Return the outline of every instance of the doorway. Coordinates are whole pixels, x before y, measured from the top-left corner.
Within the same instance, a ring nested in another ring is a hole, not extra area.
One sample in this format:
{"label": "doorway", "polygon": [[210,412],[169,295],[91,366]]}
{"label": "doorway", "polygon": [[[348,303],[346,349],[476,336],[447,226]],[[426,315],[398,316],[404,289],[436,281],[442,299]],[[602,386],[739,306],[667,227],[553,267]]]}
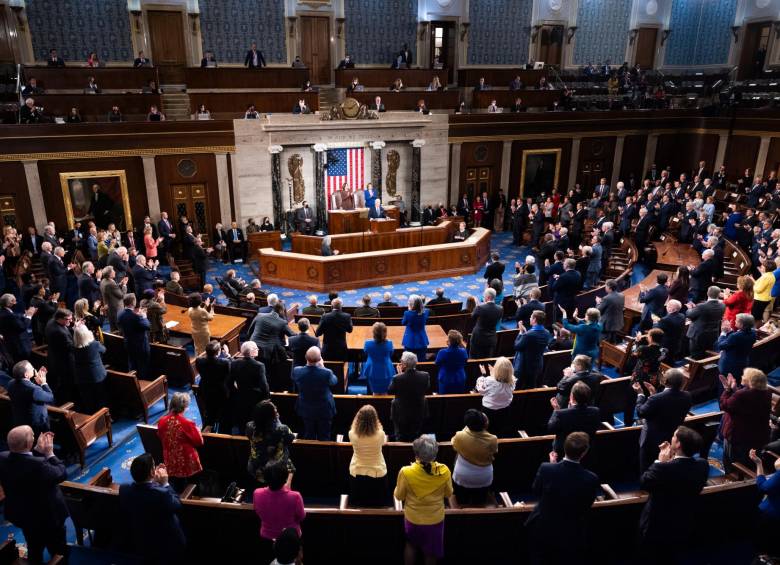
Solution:
{"label": "doorway", "polygon": [[186,52],[182,14],[178,11],[155,11],[149,10],[147,14],[148,31],[152,54],[152,60],[156,66],[186,65]]}
{"label": "doorway", "polygon": [[454,83],[454,77],[456,46],[455,31],[455,22],[449,21],[432,21],[431,25],[429,65],[430,69],[444,68],[448,69],[448,84]]}
{"label": "doorway", "polygon": [[302,60],[309,70],[311,83],[321,85],[331,83],[330,36],[330,19],[326,16],[300,16],[301,40],[301,56]]}
{"label": "doorway", "polygon": [[543,25],[539,32],[536,62],[543,62],[547,65],[551,65],[560,66],[563,54],[564,30],[564,25]]}
{"label": "doorway", "polygon": [[470,202],[473,202],[475,196],[487,191],[489,199],[493,197],[495,190],[493,183],[495,177],[492,166],[483,166],[481,167],[467,167],[465,170],[465,190],[462,190],[461,193],[467,193]]}
{"label": "doorway", "polygon": [[763,72],[768,47],[771,28],[771,22],[759,22],[748,24],[745,29],[742,49],[740,57],[737,80],[743,80],[756,78],[760,78]]}
{"label": "doorway", "polygon": [[639,65],[641,69],[645,70],[654,68],[658,30],[657,28],[644,27],[639,29],[636,39],[636,47],[634,61],[634,65]]}
{"label": "doorway", "polygon": [[200,233],[204,242],[204,246],[209,246],[210,242],[211,226],[212,226],[208,203],[207,185],[203,183],[194,183],[192,184],[179,184],[171,185],[171,190],[174,213],[173,221],[177,224],[180,218],[185,214],[192,226],[194,234]]}

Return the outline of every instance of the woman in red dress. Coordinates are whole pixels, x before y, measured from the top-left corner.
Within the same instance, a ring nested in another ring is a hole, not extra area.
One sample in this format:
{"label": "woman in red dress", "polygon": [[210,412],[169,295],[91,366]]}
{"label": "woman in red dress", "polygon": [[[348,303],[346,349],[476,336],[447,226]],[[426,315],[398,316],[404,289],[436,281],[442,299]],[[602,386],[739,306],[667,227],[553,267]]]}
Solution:
{"label": "woman in red dress", "polygon": [[171,485],[180,494],[189,481],[202,470],[197,448],[203,445],[203,437],[194,422],[185,418],[183,414],[190,403],[189,395],[182,393],[175,393],[170,402],[169,413],[158,422],[158,435],[162,444],[163,458]]}
{"label": "woman in red dress", "polygon": [[724,318],[730,322],[732,329],[736,329],[735,320],[738,313],[751,313],[754,295],[754,280],[749,274],[738,278],[737,283],[738,291],[732,294],[727,288],[725,291],[725,296],[724,303],[726,307]]}
{"label": "woman in red dress", "polygon": [[552,214],[553,221],[557,221],[559,207],[561,203],[561,197],[557,189],[553,188],[551,195],[553,205]]}
{"label": "woman in red dress", "polygon": [[473,213],[474,228],[481,227],[484,214],[484,204],[482,201],[481,196],[477,195],[472,205]]}

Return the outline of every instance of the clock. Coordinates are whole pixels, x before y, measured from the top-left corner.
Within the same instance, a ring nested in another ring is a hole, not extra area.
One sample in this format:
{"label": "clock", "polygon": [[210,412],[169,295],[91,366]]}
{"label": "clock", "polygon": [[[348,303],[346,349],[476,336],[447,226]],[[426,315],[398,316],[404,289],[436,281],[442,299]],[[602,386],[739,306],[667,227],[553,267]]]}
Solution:
{"label": "clock", "polygon": [[649,0],[647,3],[645,8],[646,14],[651,16],[656,14],[658,10],[658,2],[655,0]]}
{"label": "clock", "polygon": [[352,98],[348,98],[342,103],[341,107],[345,117],[348,118],[356,118],[360,110],[360,103],[356,99]]}
{"label": "clock", "polygon": [[183,177],[188,178],[194,176],[197,172],[197,167],[194,161],[190,159],[181,159],[177,164],[177,170],[179,174]]}
{"label": "clock", "polygon": [[562,7],[562,0],[548,0],[548,4],[551,11],[556,12],[560,11]]}
{"label": "clock", "polygon": [[445,8],[450,6],[452,4],[453,0],[437,0],[437,4],[440,6]]}

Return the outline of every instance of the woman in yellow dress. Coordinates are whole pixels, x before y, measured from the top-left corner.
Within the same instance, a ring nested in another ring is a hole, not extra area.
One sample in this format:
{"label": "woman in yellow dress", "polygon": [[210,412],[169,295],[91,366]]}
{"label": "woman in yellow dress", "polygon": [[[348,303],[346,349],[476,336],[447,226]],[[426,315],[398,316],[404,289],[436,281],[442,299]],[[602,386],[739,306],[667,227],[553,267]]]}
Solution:
{"label": "woman in yellow dress", "polygon": [[210,340],[210,336],[209,321],[214,318],[213,305],[210,298],[203,302],[200,293],[193,293],[188,297],[189,308],[187,313],[191,321],[191,329],[196,355],[202,354]]}

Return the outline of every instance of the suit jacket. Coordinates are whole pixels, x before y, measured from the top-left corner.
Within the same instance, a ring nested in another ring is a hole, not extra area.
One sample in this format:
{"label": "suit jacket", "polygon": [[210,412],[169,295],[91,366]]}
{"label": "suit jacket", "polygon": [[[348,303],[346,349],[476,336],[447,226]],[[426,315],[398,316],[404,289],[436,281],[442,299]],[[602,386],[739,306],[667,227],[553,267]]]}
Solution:
{"label": "suit jacket", "polygon": [[305,355],[309,348],[315,346],[319,347],[320,343],[317,338],[308,334],[300,333],[289,338],[288,342],[292,355],[293,362],[291,366],[296,367],[306,365]]}
{"label": "suit jacket", "polygon": [[484,274],[483,278],[489,282],[495,279],[502,280],[503,275],[505,271],[505,264],[499,261],[498,262],[494,262],[487,266]]}
{"label": "suit jacket", "polygon": [[148,269],[139,265],[135,265],[132,269],[132,274],[134,282],[135,294],[140,300],[145,290],[152,289],[154,281],[157,279],[157,271]]}
{"label": "suit jacket", "polygon": [[541,375],[543,367],[543,355],[552,339],[552,335],[544,328],[533,327],[524,333],[518,333],[514,343],[515,354],[513,364],[515,375],[523,382],[524,388],[530,388],[534,386]]}
{"label": "suit jacket", "polygon": [[103,303],[108,306],[109,318],[116,320],[120,310],[123,309],[122,300],[126,291],[126,286],[120,286],[114,279],[102,278],[100,285],[100,289]]}
{"label": "suit jacket", "polygon": [[266,62],[263,56],[263,52],[258,49],[256,52],[257,56],[257,64],[255,64],[254,59],[254,54],[251,49],[247,51],[245,58],[244,66],[250,68],[258,68],[266,66]]}
{"label": "suit jacket", "polygon": [[570,376],[562,378],[557,385],[557,393],[556,398],[558,403],[561,408],[568,406],[571,390],[576,382],[581,381],[590,387],[592,394],[592,398],[596,398],[602,377],[604,376],[594,371],[582,371],[574,373]]}
{"label": "suit jacket", "polygon": [[284,336],[292,336],[293,333],[288,324],[286,319],[282,319],[275,313],[258,314],[253,321],[250,327],[250,340],[256,343],[260,349],[260,355],[264,361],[273,362],[278,362],[286,358]]}
{"label": "suit jacket", "polygon": [[720,330],[720,326],[725,310],[725,305],[719,300],[709,300],[696,306],[686,312],[686,316],[692,323],[688,326],[687,337],[692,339],[707,338],[711,337],[713,342],[717,337]]}
{"label": "suit jacket", "polygon": [[313,210],[310,208],[301,207],[296,210],[295,215],[296,222],[299,231],[303,230],[306,225],[307,214],[308,212],[308,219],[312,220],[307,224],[312,227],[315,223],[315,216]]}
{"label": "suit jacket", "polygon": [[375,102],[369,105],[369,110],[371,110],[379,112],[385,112],[386,110],[385,106],[382,102],[377,108],[377,106]]}
{"label": "suit jacket", "polygon": [[58,323],[52,318],[46,323],[45,332],[45,336],[48,347],[48,360],[47,365],[49,369],[48,380],[51,384],[55,391],[63,381],[72,382],[75,371],[74,346],[71,331],[67,328]]}
{"label": "suit jacket", "polygon": [[122,514],[127,521],[133,542],[134,551],[143,556],[146,563],[159,563],[174,562],[181,558],[185,548],[186,540],[177,515],[182,506],[179,497],[170,485],[162,486],[153,482],[122,484],[119,489],[119,503]]}
{"label": "suit jacket", "polygon": [[89,301],[90,305],[101,298],[100,285],[94,276],[91,276],[83,272],[79,277],[78,282],[79,298],[85,298]]}
{"label": "suit jacket", "polygon": [[255,359],[246,357],[240,357],[231,362],[230,371],[230,377],[232,382],[235,386],[233,393],[239,402],[246,401],[250,409],[258,402],[269,398],[269,387],[266,376],[266,372],[264,364]]}
{"label": "suit jacket", "polygon": [[323,336],[323,341],[322,354],[325,359],[342,360],[346,360],[347,351],[346,333],[352,333],[352,320],[350,315],[338,310],[326,313],[322,316],[315,335],[318,337]]}
{"label": "suit jacket", "polygon": [[166,240],[170,239],[171,234],[174,234],[175,232],[173,225],[170,221],[166,221],[160,220],[157,225],[159,235]]}
{"label": "suit jacket", "polygon": [[516,318],[514,318],[518,321],[522,321],[527,328],[530,324],[530,317],[534,310],[538,310],[545,311],[544,303],[540,301],[535,300],[531,300],[517,309]]}
{"label": "suit jacket", "polygon": [[559,455],[563,454],[563,450],[565,439],[570,433],[578,431],[587,433],[591,439],[591,445],[596,432],[601,427],[600,409],[594,406],[578,405],[553,411],[548,423],[548,432],[556,434],[553,448]]}
{"label": "suit jacket", "polygon": [[6,308],[0,309],[0,333],[4,337],[6,346],[10,355],[15,362],[25,359],[29,359],[31,353],[32,345],[31,319],[27,318],[24,314],[14,312]]}
{"label": "suit jacket", "polygon": [[41,245],[44,241],[42,236],[36,234],[32,236],[29,234],[25,234],[22,238],[22,245],[21,243],[22,250],[26,250],[35,255],[39,254],[41,251]]}
{"label": "suit jacket", "polygon": [[669,441],[677,427],[682,424],[692,405],[692,397],[689,392],[667,388],[662,391],[648,397],[640,396],[637,401],[637,415],[644,420],[640,438],[640,445],[659,446],[662,442]]}
{"label": "suit jacket", "polygon": [[323,420],[332,419],[336,412],[335,402],[330,387],[337,383],[337,378],[330,369],[309,365],[301,367],[295,367],[292,375],[298,394],[298,398],[296,402],[296,412],[303,419]]}
{"label": "suit jacket", "polygon": [[718,364],[720,374],[724,375],[732,374],[737,380],[741,380],[741,376],[744,369],[748,364],[753,345],[756,340],[756,332],[753,330],[746,331],[742,330],[732,331],[725,335],[721,335],[715,343],[715,351],[721,352]]}
{"label": "suit jacket", "polygon": [[63,297],[67,288],[67,268],[59,257],[52,256],[48,263],[48,273],[50,281],[50,288],[52,292],[60,292]]}
{"label": "suit jacket", "polygon": [[496,327],[503,315],[503,308],[493,302],[486,302],[477,306],[472,313],[472,318],[475,322],[475,324],[470,341],[470,357],[475,358],[492,356],[496,341]]}
{"label": "suit jacket", "polygon": [[624,324],[624,318],[623,313],[625,302],[624,294],[614,291],[603,297],[601,301],[596,307],[601,313],[601,321],[605,332],[614,332],[621,331]]}
{"label": "suit jacket", "polygon": [[193,245],[191,249],[191,253],[192,267],[194,272],[201,275],[205,275],[207,264],[207,257],[205,249],[200,245]]}
{"label": "suit jacket", "polygon": [[574,306],[576,296],[582,285],[582,276],[575,270],[569,270],[560,275],[557,279],[552,280],[549,284],[550,289],[553,291],[554,301],[559,304],[565,307]]}
{"label": "suit jacket", "polygon": [[58,485],[67,478],[65,465],[56,457],[45,458],[34,453],[32,455],[7,452],[0,453],[0,482],[5,493],[4,512],[6,518],[21,529],[36,527],[45,529],[62,527],[69,513]]}
{"label": "suit jacket", "polygon": [[409,370],[394,376],[389,385],[387,393],[395,396],[391,405],[391,417],[395,425],[402,433],[419,431],[426,415],[427,407],[425,395],[429,387],[430,377],[428,373],[415,370]]}
{"label": "suit jacket", "polygon": [[702,262],[690,272],[690,290],[695,294],[694,302],[702,300],[706,297],[706,293],[708,288],[712,283],[715,274],[716,266],[714,259],[710,258]]}
{"label": "suit jacket", "polygon": [[642,312],[642,319],[644,320],[650,318],[651,314],[655,314],[657,316],[663,316],[665,308],[665,304],[668,297],[668,287],[660,284],[655,287],[645,292],[641,292],[639,295],[639,302],[644,304]]}
{"label": "suit jacket", "polygon": [[11,379],[6,387],[10,400],[13,419],[13,426],[28,425],[37,430],[49,430],[49,421],[46,405],[54,403],[54,396],[48,384],[40,386],[27,379]]}
{"label": "suit jacket", "polygon": [[372,205],[369,209],[369,218],[372,219],[386,218],[387,216],[384,207],[380,207],[379,211]]}
{"label": "suit jacket", "polygon": [[[646,542],[654,542],[665,544],[672,542],[682,542],[686,540],[696,519],[698,506],[698,497],[708,478],[709,466],[706,460],[690,458],[677,458],[665,463],[657,462],[650,466],[641,477],[640,488],[651,494],[640,516],[640,533]],[[674,529],[668,526],[673,523]]]}
{"label": "suit jacket", "polygon": [[224,230],[225,234],[225,241],[233,243],[239,243],[245,241],[243,232],[241,228],[237,228],[235,229],[232,228]]}
{"label": "suit jacket", "polygon": [[226,401],[229,395],[229,388],[231,365],[229,359],[219,358],[198,357],[195,363],[196,369],[200,377],[199,385],[201,393],[204,397],[206,401],[206,406],[210,406],[210,401]]}
{"label": "suit jacket", "polygon": [[665,347],[673,359],[678,354],[685,327],[685,322],[686,318],[684,313],[678,311],[672,314],[668,314],[660,319],[654,326],[664,331],[664,336],[662,346]]}
{"label": "suit jacket", "polygon": [[148,356],[150,353],[149,334],[150,326],[148,319],[142,317],[134,311],[126,307],[118,316],[118,322],[123,334],[126,348],[129,355],[135,355],[139,354]]}

